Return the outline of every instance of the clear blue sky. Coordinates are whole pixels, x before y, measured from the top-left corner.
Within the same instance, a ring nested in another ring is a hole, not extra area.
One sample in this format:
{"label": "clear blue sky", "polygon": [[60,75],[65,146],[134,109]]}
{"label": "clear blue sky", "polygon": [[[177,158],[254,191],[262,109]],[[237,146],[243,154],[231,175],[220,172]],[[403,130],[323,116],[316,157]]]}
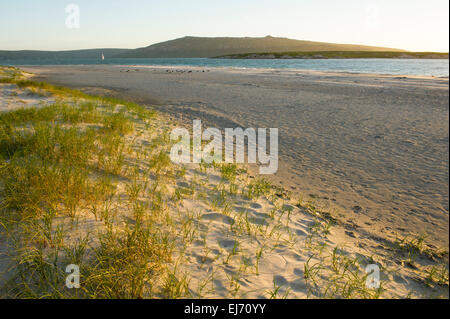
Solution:
{"label": "clear blue sky", "polygon": [[[164,0],[159,1],[145,0],[41,0],[37,1],[23,0],[0,0],[0,49],[13,50],[26,49],[54,50],[110,47],[135,48],[188,35],[193,36],[264,36],[268,35],[327,42],[363,44],[400,48],[415,51],[449,51],[449,0],[278,0],[274,1],[262,0]],[[65,24],[67,15],[64,8],[72,2],[80,7],[80,29],[68,29]]]}

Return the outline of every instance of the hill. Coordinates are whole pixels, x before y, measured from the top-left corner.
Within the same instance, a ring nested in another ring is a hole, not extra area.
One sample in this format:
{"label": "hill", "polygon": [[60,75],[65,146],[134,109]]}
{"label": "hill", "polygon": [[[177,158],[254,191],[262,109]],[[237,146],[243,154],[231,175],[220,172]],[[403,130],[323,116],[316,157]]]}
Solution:
{"label": "hill", "polygon": [[252,52],[281,52],[302,51],[306,52],[313,51],[382,51],[401,52],[402,50],[397,49],[358,45],[340,44],[297,40],[267,36],[262,38],[255,38],[245,37],[241,38],[223,37],[210,38],[200,37],[186,37],[155,44],[150,46],[129,51],[119,54],[118,57],[131,58],[187,58],[200,57],[204,58],[235,54],[240,54]]}
{"label": "hill", "polygon": [[206,58],[242,54],[248,54],[254,52],[306,52],[329,51],[351,51],[378,52],[382,51],[397,52],[406,52],[402,50],[361,45],[341,44],[307,41],[267,36],[262,38],[241,37],[243,38],[221,37],[210,38],[202,37],[185,37],[155,44],[143,48],[133,49],[95,49],[63,51],[37,51],[33,50],[13,51],[0,51],[0,60],[10,60],[33,59],[39,60],[48,59],[91,59],[100,58],[102,53],[108,58]]}

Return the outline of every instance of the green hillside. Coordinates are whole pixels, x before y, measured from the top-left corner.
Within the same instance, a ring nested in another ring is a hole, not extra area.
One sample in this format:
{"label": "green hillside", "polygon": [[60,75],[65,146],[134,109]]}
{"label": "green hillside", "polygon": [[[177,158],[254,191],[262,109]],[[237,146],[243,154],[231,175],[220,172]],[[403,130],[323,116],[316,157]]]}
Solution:
{"label": "green hillside", "polygon": [[298,52],[319,51],[385,51],[402,52],[402,50],[359,45],[338,44],[297,40],[267,36],[262,38],[252,38],[248,37],[238,38],[218,37],[214,38],[196,37],[186,37],[156,44],[147,47],[128,51],[118,55],[121,57],[132,58],[204,58],[235,54],[241,54],[251,52],[290,52],[294,51]]}

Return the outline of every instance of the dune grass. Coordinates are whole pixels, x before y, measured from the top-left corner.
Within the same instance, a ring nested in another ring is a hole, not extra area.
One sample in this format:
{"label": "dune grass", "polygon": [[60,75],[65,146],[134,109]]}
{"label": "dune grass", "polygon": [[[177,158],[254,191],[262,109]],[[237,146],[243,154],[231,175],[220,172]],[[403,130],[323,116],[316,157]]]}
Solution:
{"label": "dune grass", "polygon": [[[20,108],[14,111],[0,114],[0,145],[1,155],[0,178],[2,183],[1,202],[1,217],[3,234],[14,248],[10,256],[14,261],[9,282],[4,287],[4,293],[9,297],[32,298],[52,297],[56,298],[75,297],[70,290],[64,288],[66,274],[63,266],[72,263],[86,263],[83,273],[83,289],[76,291],[76,297],[101,298],[135,298],[143,295],[148,277],[155,276],[165,260],[170,259],[170,245],[162,245],[167,235],[153,229],[151,223],[137,218],[133,224],[120,231],[113,228],[113,213],[106,204],[113,197],[117,185],[113,182],[126,168],[125,153],[129,151],[125,137],[133,132],[136,120],[145,121],[154,117],[154,113],[134,104],[109,98],[92,97],[76,91],[21,79],[14,71],[13,76],[2,80],[3,83],[15,83],[19,88],[30,87],[46,90],[65,99],[41,108]],[[106,225],[96,237],[99,244],[94,249],[86,247],[88,242],[83,236],[67,244],[63,243],[80,214],[87,210],[95,212],[95,218],[102,219]],[[69,218],[72,222],[55,226],[55,220],[61,217]],[[86,260],[85,255],[89,250],[91,255]],[[132,205],[137,205],[135,199],[131,198]]]}

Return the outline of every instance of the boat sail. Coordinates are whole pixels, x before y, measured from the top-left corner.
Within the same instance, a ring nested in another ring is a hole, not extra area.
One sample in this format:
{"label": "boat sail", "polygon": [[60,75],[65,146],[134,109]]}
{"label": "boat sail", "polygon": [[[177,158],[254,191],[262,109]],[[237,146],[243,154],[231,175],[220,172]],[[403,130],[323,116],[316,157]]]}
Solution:
{"label": "boat sail", "polygon": [[102,52],[101,58],[103,62],[105,59],[105,57],[103,53]]}

